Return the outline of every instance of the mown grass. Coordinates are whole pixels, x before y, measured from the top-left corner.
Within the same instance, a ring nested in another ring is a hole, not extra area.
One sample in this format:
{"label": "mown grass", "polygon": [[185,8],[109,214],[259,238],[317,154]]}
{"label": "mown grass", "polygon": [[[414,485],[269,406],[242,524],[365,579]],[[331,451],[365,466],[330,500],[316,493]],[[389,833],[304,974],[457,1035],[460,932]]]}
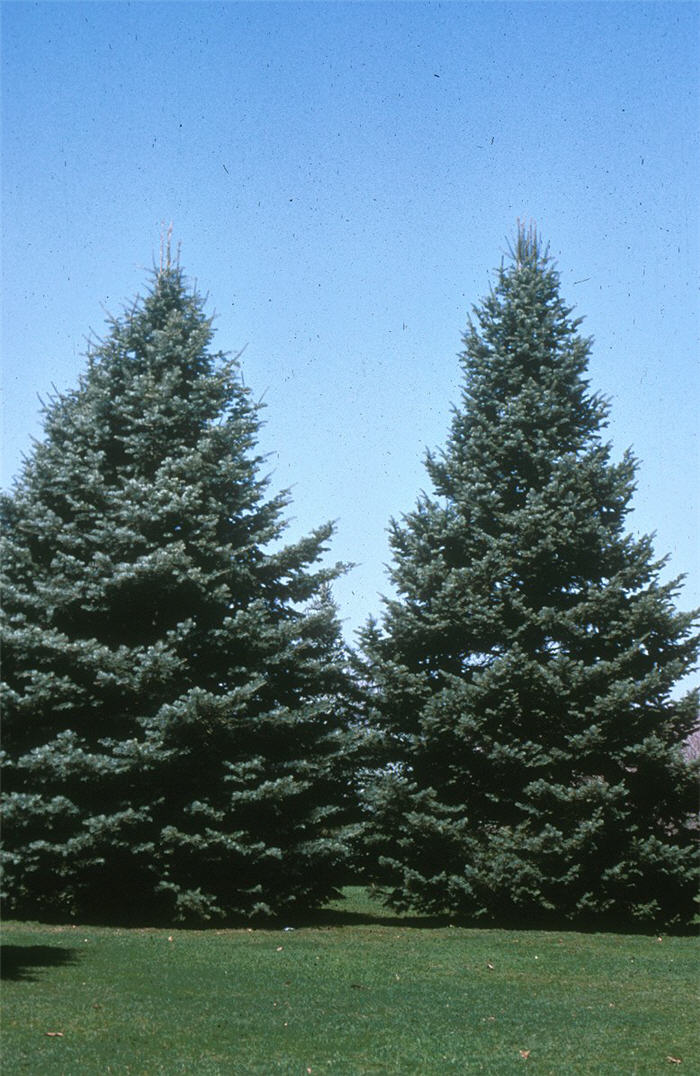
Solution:
{"label": "mown grass", "polygon": [[700,1072],[700,1051],[695,1025],[698,977],[697,944],[693,938],[466,929],[388,915],[361,890],[349,890],[345,902],[332,908],[313,926],[293,929],[181,930],[60,927],[8,922],[4,928],[2,1074],[81,1076],[95,1074],[308,1074],[493,1073],[572,1073],[659,1074],[667,1071]]}

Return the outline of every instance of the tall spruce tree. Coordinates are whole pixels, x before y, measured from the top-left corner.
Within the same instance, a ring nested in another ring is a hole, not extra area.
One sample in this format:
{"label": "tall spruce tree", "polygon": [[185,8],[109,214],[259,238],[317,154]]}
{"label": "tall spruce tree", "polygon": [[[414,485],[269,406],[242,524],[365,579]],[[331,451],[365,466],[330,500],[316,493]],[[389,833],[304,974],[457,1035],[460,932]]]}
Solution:
{"label": "tall spruce tree", "polygon": [[475,919],[685,924],[692,913],[694,780],[681,746],[696,723],[697,691],[675,700],[670,690],[693,666],[698,644],[691,617],[673,606],[680,582],[662,583],[650,540],[624,533],[637,463],[629,452],[616,464],[601,436],[609,409],[605,401],[590,391],[585,375],[590,347],[561,297],[558,275],[533,228],[519,228],[512,255],[464,335],[463,390],[445,450],[426,458],[434,493],[421,496],[414,511],[389,527],[393,558],[390,575],[398,596],[386,601],[382,624],[370,623],[363,642],[374,677],[374,719],[386,738],[385,770],[368,795],[368,845],[394,907],[450,912]]}
{"label": "tall spruce tree", "polygon": [[54,398],[45,409],[45,432],[1,506],[4,535],[3,703],[4,713],[4,888],[8,915],[196,919],[313,907],[336,892],[345,868],[351,802],[352,742],[346,659],[329,585],[342,569],[319,566],[333,529],[327,524],[295,544],[281,545],[287,495],[269,496],[256,449],[259,413],[235,361],[210,350],[212,322],[168,253],[146,296],[110,325],[107,337],[89,349],[89,365],[76,391]]}

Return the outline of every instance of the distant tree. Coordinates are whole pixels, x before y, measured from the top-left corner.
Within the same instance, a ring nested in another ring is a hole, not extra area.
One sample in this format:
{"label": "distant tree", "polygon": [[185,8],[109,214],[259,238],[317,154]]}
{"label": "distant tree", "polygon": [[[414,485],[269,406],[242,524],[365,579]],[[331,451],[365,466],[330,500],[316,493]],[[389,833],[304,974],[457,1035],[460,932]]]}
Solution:
{"label": "distant tree", "polygon": [[45,409],[45,439],[36,444],[11,494],[1,500],[4,541],[3,687],[4,701],[4,884],[7,915],[197,919],[313,907],[333,895],[344,880],[352,806],[353,740],[345,654],[328,585],[344,568],[318,565],[334,529],[328,523],[293,545],[280,544],[288,495],[268,496],[256,444],[260,411],[242,382],[237,361],[210,351],[212,321],[168,254],[147,295],[111,324],[105,340],[90,348],[87,370],[76,391],[54,398]]}
{"label": "distant tree", "polygon": [[696,761],[700,760],[700,726],[696,726],[695,728],[686,739],[684,745],[684,756],[690,761]]}
{"label": "distant tree", "polygon": [[681,748],[696,723],[697,691],[675,700],[670,690],[692,667],[699,647],[692,616],[674,609],[679,581],[661,583],[650,537],[636,538],[624,531],[637,465],[630,453],[612,464],[609,445],[601,440],[609,408],[584,379],[590,347],[560,296],[559,278],[535,231],[519,228],[513,251],[464,336],[462,396],[444,452],[426,457],[434,494],[421,496],[414,511],[391,524],[392,578],[398,597],[386,601],[382,624],[369,624],[363,646],[375,680],[374,721],[385,737],[385,769],[367,797],[370,859],[374,856],[391,905],[489,919],[686,923],[692,914],[694,780]]}

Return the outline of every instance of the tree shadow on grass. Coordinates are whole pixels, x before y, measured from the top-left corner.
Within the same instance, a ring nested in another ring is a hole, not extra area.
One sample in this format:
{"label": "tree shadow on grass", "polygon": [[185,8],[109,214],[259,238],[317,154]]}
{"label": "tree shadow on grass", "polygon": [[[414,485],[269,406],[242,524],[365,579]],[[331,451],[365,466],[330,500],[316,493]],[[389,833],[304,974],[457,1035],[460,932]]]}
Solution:
{"label": "tree shadow on grass", "polygon": [[[516,912],[485,918],[445,913],[440,914],[416,911],[398,911],[378,900],[376,908],[344,909],[339,901],[333,906],[290,915],[283,923],[293,927],[322,928],[368,926],[430,930],[450,927],[480,931],[503,931],[529,933],[537,932],[556,933],[641,935],[696,936],[700,933],[700,922],[689,925],[656,924],[648,922],[637,922],[622,918],[567,919],[550,914],[535,915]],[[279,929],[283,924],[278,920],[266,923],[270,929]]]}
{"label": "tree shadow on grass", "polygon": [[37,976],[32,973],[33,969],[61,967],[77,963],[77,950],[58,946],[32,945],[8,945],[2,944],[0,948],[0,978],[4,981],[21,981],[30,982],[37,981]]}
{"label": "tree shadow on grass", "polygon": [[[585,923],[551,919],[529,919],[521,917],[501,917],[487,920],[441,914],[400,913],[389,910],[377,913],[344,911],[337,909],[321,909],[302,914],[291,914],[283,920],[269,920],[254,924],[264,929],[284,929],[284,924],[294,928],[385,927],[425,930],[436,930],[450,927],[478,931],[501,931],[531,933],[535,932],[597,934],[611,933],[635,935],[659,933],[654,927],[624,922],[603,922]],[[697,932],[689,928],[664,928],[663,933],[667,935],[690,935]]]}
{"label": "tree shadow on grass", "polygon": [[370,911],[355,911],[324,907],[312,909],[291,909],[279,916],[269,916],[258,914],[227,916],[205,920],[195,917],[176,920],[167,916],[80,916],[81,925],[109,929],[160,930],[187,929],[209,931],[226,929],[237,930],[252,928],[260,930],[313,929],[366,926],[432,928],[448,926],[452,921],[449,916],[432,916],[425,914],[398,913],[387,910],[378,909],[376,914]]}
{"label": "tree shadow on grass", "polygon": [[[376,913],[345,910],[333,908],[322,908],[304,913],[291,913],[284,921],[293,927],[328,928],[366,926],[417,928],[429,929],[449,926],[452,921],[448,915],[438,915],[394,913],[389,910],[382,911],[380,908]],[[278,927],[278,921],[270,924],[272,929]]]}

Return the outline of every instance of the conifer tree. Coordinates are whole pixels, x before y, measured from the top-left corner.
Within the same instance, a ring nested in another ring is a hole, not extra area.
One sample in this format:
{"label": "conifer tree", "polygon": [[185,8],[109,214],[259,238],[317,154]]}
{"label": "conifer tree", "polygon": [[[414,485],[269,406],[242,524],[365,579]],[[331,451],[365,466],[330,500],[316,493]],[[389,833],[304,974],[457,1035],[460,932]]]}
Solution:
{"label": "conifer tree", "polygon": [[385,770],[368,797],[368,845],[392,905],[481,919],[681,924],[692,916],[694,781],[681,747],[696,722],[697,692],[675,700],[671,688],[693,667],[698,643],[691,616],[674,608],[680,581],[662,582],[650,539],[625,533],[637,463],[629,452],[616,464],[602,436],[609,408],[585,378],[591,344],[561,298],[558,274],[535,231],[520,227],[510,261],[500,267],[495,286],[470,321],[464,338],[462,395],[444,451],[426,456],[433,493],[421,495],[414,510],[390,526],[391,576],[398,597],[386,601],[381,626],[371,622],[364,634],[364,649],[374,675],[374,720],[385,737]]}
{"label": "conifer tree", "polygon": [[45,433],[1,507],[4,533],[3,703],[4,715],[4,884],[7,914],[38,917],[203,919],[313,907],[335,893],[345,868],[351,803],[352,743],[346,659],[329,585],[343,568],[319,565],[334,528],[326,524],[295,544],[281,544],[288,494],[268,495],[262,459],[256,452],[260,410],[242,381],[238,361],[211,351],[212,322],[168,251],[148,293],[109,325],[108,336],[89,349],[87,370],[75,391],[56,397],[44,408]]}

